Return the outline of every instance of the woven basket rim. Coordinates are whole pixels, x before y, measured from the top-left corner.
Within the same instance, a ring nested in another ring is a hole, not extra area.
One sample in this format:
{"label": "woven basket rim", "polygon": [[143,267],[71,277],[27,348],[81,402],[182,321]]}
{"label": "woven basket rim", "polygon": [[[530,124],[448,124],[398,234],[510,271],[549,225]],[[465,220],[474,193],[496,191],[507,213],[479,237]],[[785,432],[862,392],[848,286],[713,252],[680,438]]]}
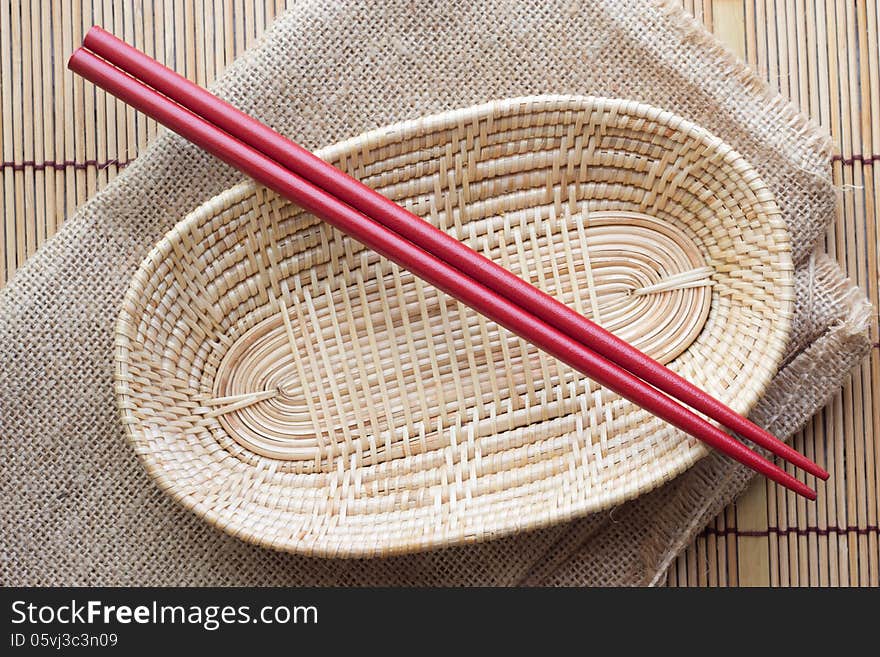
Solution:
{"label": "woven basket rim", "polygon": [[[765,218],[784,240],[783,251],[790,261],[791,253],[790,236],[774,197],[752,165],[734,149],[707,130],[673,113],[638,101],[587,95],[542,94],[491,101],[463,108],[449,110],[377,128],[315,151],[322,159],[333,161],[357,144],[383,144],[416,131],[442,127],[455,121],[470,120],[493,112],[506,113],[517,107],[527,108],[549,102],[569,103],[580,106],[613,107],[619,112],[662,123],[671,129],[695,135],[736,167],[769,211]],[[211,524],[219,524],[211,516],[212,511],[177,488],[164,476],[160,465],[151,459],[149,450],[142,449],[137,440],[138,421],[129,410],[132,400],[128,393],[129,362],[125,355],[133,346],[123,327],[132,317],[125,308],[137,300],[162,257],[167,254],[177,235],[187,232],[205,216],[247,197],[259,186],[251,180],[244,180],[200,205],[172,227],[149,251],[138,267],[126,291],[115,326],[114,357],[114,388],[117,407],[126,437],[149,476],[173,499]],[[381,555],[386,556],[496,539],[510,534],[542,528],[616,506],[655,489],[679,475],[708,454],[709,450],[701,443],[695,443],[676,461],[666,457],[664,472],[647,487],[631,483],[589,503],[579,505],[564,517],[541,518],[503,531],[452,542],[434,542],[414,547],[410,543],[388,544],[381,549]],[[277,545],[267,541],[250,527],[232,521],[222,522],[222,529],[246,541],[267,547],[322,557],[360,558],[380,555],[375,546],[355,545],[342,554],[336,549],[309,548],[303,551],[298,545]],[[788,278],[778,284],[786,305],[774,327],[783,344],[787,343],[790,332],[790,318],[794,305],[794,282],[790,267]],[[771,373],[738,402],[748,411],[764,393],[772,378]],[[783,359],[783,348],[777,348],[768,369],[774,373]]]}

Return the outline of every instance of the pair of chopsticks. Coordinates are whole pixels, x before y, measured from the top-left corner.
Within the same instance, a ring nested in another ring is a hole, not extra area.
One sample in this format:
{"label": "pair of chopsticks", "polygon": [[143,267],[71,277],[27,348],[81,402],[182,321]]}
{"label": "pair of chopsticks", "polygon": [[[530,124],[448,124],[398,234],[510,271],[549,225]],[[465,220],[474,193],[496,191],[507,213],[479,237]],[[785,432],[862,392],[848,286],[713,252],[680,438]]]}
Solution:
{"label": "pair of chopsticks", "polygon": [[195,84],[96,26],[92,28],[68,62],[69,68],[299,206],[602,385],[698,439],[791,490],[812,500],[817,494],[804,483],[670,397],[675,398],[808,473],[827,480],[828,473],[800,453],[645,354],[472,249]]}

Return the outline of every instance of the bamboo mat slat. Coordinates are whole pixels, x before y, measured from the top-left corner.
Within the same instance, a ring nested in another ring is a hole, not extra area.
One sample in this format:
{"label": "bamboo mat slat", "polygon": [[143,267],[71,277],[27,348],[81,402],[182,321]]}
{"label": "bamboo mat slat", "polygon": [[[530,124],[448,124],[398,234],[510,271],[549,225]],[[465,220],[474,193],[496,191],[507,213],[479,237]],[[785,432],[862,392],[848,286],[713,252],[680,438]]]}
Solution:
{"label": "bamboo mat slat", "polygon": [[[89,26],[97,22],[201,84],[207,84],[258,36],[288,2],[268,0],[4,0],[0,5],[0,155],[0,283],[5,282],[74,209],[113,179],[156,136],[156,124],[65,71],[66,58]],[[709,525],[669,570],[669,586],[798,585],[880,585],[878,518],[880,509],[880,363],[876,314],[871,329],[875,346],[868,361],[852,373],[842,391],[795,437],[795,444],[830,470],[834,476],[813,506],[761,480]],[[878,211],[876,191],[880,186],[880,67],[878,8],[874,0],[682,0],[683,7],[708,27],[776,89],[831,132],[839,151],[833,162],[833,176],[841,191],[840,212],[826,235],[825,246],[878,307]]]}

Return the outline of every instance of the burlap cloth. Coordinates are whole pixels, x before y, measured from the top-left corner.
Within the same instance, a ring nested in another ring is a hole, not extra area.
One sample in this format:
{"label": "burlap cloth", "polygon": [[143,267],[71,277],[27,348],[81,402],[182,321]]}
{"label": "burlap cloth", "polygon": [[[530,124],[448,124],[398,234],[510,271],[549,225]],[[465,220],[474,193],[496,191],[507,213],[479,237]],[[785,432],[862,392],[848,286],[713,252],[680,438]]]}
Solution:
{"label": "burlap cloth", "polygon": [[[122,435],[112,391],[112,331],[118,307],[133,271],[152,244],[189,210],[241,179],[239,175],[175,136],[164,135],[104,191],[79,210],[0,294],[0,435],[2,439],[0,537],[0,578],[3,584],[83,585],[532,584],[648,584],[662,581],[666,567],[697,531],[744,488],[751,473],[723,458],[711,456],[663,488],[614,510],[551,528],[479,545],[381,560],[346,561],[305,558],[254,547],[218,531],[173,503],[148,479]],[[666,108],[712,130],[748,157],[774,192],[792,231],[797,272],[797,313],[789,355],[753,417],[777,433],[788,437],[821,407],[867,350],[867,303],[825,256],[810,256],[836,205],[830,180],[828,139],[780,100],[677,7],[635,0],[512,3],[488,0],[362,3],[317,0],[300,3],[278,20],[260,44],[234,63],[216,87],[226,98],[307,146],[316,148],[387,123],[500,98],[543,93],[593,94],[632,98]]]}

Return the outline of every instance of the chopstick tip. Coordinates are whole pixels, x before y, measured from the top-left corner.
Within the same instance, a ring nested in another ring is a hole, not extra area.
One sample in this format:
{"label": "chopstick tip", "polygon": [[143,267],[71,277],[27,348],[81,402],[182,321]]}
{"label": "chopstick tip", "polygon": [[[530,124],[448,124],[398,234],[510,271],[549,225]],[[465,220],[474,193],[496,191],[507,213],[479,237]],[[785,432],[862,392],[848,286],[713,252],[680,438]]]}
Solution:
{"label": "chopstick tip", "polygon": [[806,498],[811,501],[815,501],[817,498],[817,492],[805,484],[798,481],[796,486],[792,486],[791,489],[796,493]]}
{"label": "chopstick tip", "polygon": [[817,500],[817,493],[806,484],[777,466],[774,463],[768,471],[758,470],[767,476],[767,477],[795,493],[812,501]]}
{"label": "chopstick tip", "polygon": [[806,457],[794,451],[794,457],[783,457],[787,461],[820,479],[823,481],[829,479],[830,475],[827,471],[817,464]]}

